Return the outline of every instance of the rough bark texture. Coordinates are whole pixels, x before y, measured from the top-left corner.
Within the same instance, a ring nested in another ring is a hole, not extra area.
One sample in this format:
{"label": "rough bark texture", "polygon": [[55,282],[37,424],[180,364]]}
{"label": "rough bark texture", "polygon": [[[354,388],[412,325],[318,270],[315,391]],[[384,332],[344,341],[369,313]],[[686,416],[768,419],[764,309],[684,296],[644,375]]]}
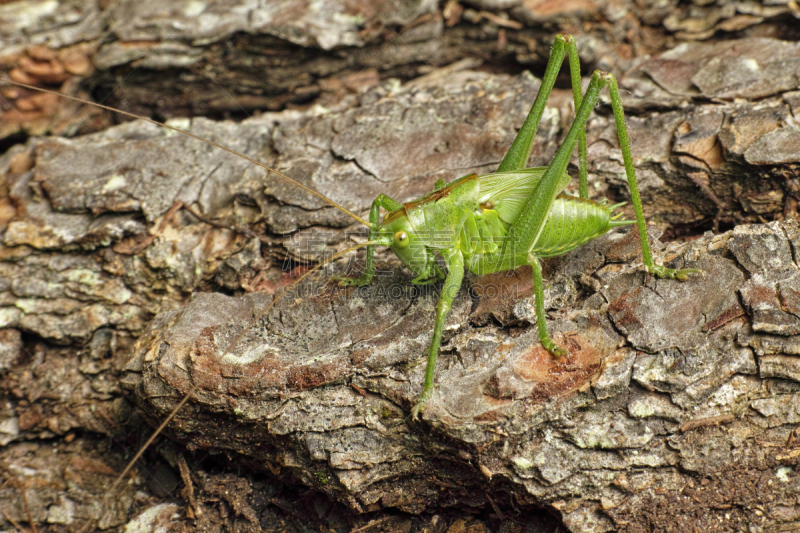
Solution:
{"label": "rough bark texture", "polygon": [[[723,522],[733,529],[753,524],[768,528],[798,518],[795,502],[799,489],[794,429],[799,397],[796,333],[800,332],[799,269],[793,258],[800,228],[792,223],[736,227],[734,231],[666,249],[668,264],[702,268],[705,275],[684,283],[650,279],[637,266],[608,262],[628,255],[631,240],[617,235],[586,246],[554,263],[546,296],[556,340],[573,352],[557,362],[538,344],[528,300],[473,302],[465,289],[460,293],[449,321],[450,338],[437,367],[437,389],[420,423],[412,423],[407,416],[420,390],[436,295],[408,295],[408,280],[386,275],[361,293],[324,294],[279,304],[230,352],[227,344],[270,298],[258,294],[241,299],[213,293],[196,294],[184,308],[159,315],[140,339],[124,382],[156,420],[165,416],[185,394],[194,401],[181,412],[169,432],[192,446],[233,451],[294,476],[363,511],[392,505],[416,513],[428,506],[475,505],[492,491],[513,493],[517,503],[548,504],[561,511],[566,525],[574,531],[634,530],[667,523],[698,527]],[[479,285],[486,295],[494,288],[524,293],[524,281],[498,276]],[[523,326],[511,330],[486,319],[488,315]]]}
{"label": "rough bark texture", "polygon": [[[380,275],[365,289],[343,291],[319,279],[294,289],[232,349],[229,341],[295,276],[280,265],[319,261],[364,235],[341,213],[246,162],[152,125],[131,122],[79,139],[32,138],[0,155],[0,422],[0,467],[8,482],[0,488],[0,507],[13,521],[47,523],[52,530],[79,529],[89,519],[99,528],[226,528],[233,531],[286,530],[306,522],[260,472],[316,489],[395,530],[464,531],[470,521],[438,522],[441,509],[487,508],[500,520],[540,506],[555,512],[570,531],[728,530],[771,531],[799,520],[796,436],[800,398],[800,311],[796,213],[800,168],[800,53],[791,5],[706,3],[681,4],[494,2],[393,4],[330,4],[337,17],[288,4],[270,11],[246,4],[205,11],[163,1],[156,3],[60,4],[16,2],[0,5],[0,66],[16,80],[48,84],[73,94],[120,85],[110,102],[143,113],[237,115],[313,102],[322,105],[271,112],[238,123],[197,118],[173,122],[271,165],[362,215],[379,192],[404,201],[428,192],[436,180],[494,171],[530,106],[540,82],[532,75],[495,73],[504,62],[540,68],[555,33],[575,29],[585,66],[601,66],[619,74],[646,215],[671,237],[739,227],[663,248],[658,255],[670,265],[702,267],[704,274],[683,283],[646,277],[634,235],[613,234],[546,264],[549,329],[573,354],[556,362],[539,346],[533,327],[528,272],[469,279],[454,304],[437,370],[437,391],[419,424],[407,418],[421,385],[437,287],[419,289],[393,257],[379,255]],[[8,145],[26,133],[96,131],[109,122],[107,114],[7,86],[0,130]],[[625,200],[627,191],[611,115],[602,107],[588,125],[592,196]],[[192,398],[167,430],[178,444],[162,443],[135,480],[104,500],[109,484],[138,444],[129,429],[160,422],[186,393]],[[554,91],[530,164],[547,164],[570,120],[571,92]],[[258,471],[251,476],[185,465],[207,449]],[[315,499],[298,506],[318,509],[320,528],[336,529],[348,523]],[[152,500],[180,486],[179,476],[198,492],[184,488],[182,518],[173,499]],[[422,514],[418,521],[382,513],[391,508]],[[476,73],[477,57],[491,66]],[[715,35],[736,40],[700,42]],[[203,221],[178,206],[191,205]]]}

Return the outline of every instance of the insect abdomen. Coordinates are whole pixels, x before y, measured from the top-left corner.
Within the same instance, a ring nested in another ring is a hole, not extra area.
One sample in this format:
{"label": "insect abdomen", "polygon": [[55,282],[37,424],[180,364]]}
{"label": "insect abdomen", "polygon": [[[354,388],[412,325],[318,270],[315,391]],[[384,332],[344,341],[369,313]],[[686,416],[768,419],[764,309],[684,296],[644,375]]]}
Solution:
{"label": "insect abdomen", "polygon": [[560,194],[554,202],[542,231],[531,251],[538,257],[548,257],[563,254],[579,246],[608,232],[612,227],[629,224],[634,222],[612,220],[612,212],[615,207],[609,207],[604,204],[563,194]]}

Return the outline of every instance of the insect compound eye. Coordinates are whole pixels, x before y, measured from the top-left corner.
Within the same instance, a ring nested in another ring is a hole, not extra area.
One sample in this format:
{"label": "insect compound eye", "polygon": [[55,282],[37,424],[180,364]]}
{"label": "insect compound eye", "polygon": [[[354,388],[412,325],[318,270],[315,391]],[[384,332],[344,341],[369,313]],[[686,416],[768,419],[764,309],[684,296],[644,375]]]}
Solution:
{"label": "insect compound eye", "polygon": [[394,238],[395,245],[401,248],[405,248],[409,245],[410,241],[408,234],[404,231],[399,231],[395,233]]}

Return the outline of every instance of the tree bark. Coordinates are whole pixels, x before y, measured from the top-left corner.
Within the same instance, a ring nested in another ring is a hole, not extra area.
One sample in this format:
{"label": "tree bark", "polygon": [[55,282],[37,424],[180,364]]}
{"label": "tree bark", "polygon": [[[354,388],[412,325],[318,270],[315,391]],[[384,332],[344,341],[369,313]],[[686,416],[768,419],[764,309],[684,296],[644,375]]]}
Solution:
{"label": "tree bark", "polygon": [[[608,44],[592,10],[555,14],[544,37],[529,37],[545,16],[529,4],[509,8],[474,4],[451,29],[446,8],[422,2],[402,14],[390,10],[362,25],[323,28],[311,12],[248,27],[232,13],[204,27],[186,14],[148,26],[123,2],[99,11],[88,5],[78,19],[54,17],[26,40],[14,34],[0,61],[16,79],[24,75],[77,93],[127,77],[115,103],[149,114],[239,114],[240,109],[282,109],[312,100],[325,106],[268,111],[239,123],[198,118],[173,123],[264,162],[363,216],[380,192],[404,202],[429,192],[436,180],[494,171],[524,118],[540,85],[536,77],[475,71],[476,61],[435,68],[466,57],[541,65],[555,32],[580,19],[587,33],[576,37],[585,63],[618,72],[646,215],[669,237],[691,237],[658,249],[661,262],[704,270],[686,282],[653,279],[643,272],[635,235],[615,233],[545,264],[550,334],[573,355],[556,361],[537,343],[527,271],[468,279],[454,304],[437,367],[437,389],[420,423],[407,418],[421,388],[438,287],[416,288],[395,258],[379,253],[379,274],[371,287],[344,291],[318,277],[293,289],[233,348],[229,342],[306,267],[366,236],[349,217],[275,176],[207,145],[138,121],[75,139],[33,138],[1,155],[0,243],[0,438],[4,473],[26,486],[51,484],[24,500],[14,483],[0,489],[11,519],[53,524],[71,528],[90,519],[103,528],[120,527],[145,507],[126,483],[110,504],[103,495],[126,459],[93,443],[92,433],[135,447],[124,424],[141,427],[140,414],[156,426],[187,393],[191,399],[166,430],[182,446],[161,444],[161,454],[176,472],[190,450],[224,451],[237,462],[320,491],[362,513],[395,507],[412,513],[487,506],[502,515],[516,508],[552,509],[571,531],[777,528],[797,520],[798,311],[796,202],[800,157],[798,44],[766,38],[674,44],[712,32],[784,27],[789,7],[752,5],[750,18],[714,3],[696,12],[681,4],[670,14],[652,7],[611,32],[636,31],[636,46]],[[93,131],[109,122],[108,115],[17,89],[2,89],[15,108],[3,114],[0,133]],[[194,474],[200,509],[226,527],[258,530],[257,492],[250,477]],[[588,125],[592,197],[623,201],[628,197],[611,114],[602,107]],[[530,165],[547,165],[571,119],[571,91],[554,90]],[[136,519],[167,524],[176,508],[164,502]],[[229,102],[210,93],[217,81],[234,96]],[[251,80],[268,66],[273,74],[262,86]],[[35,441],[61,437],[57,453]],[[176,35],[163,29],[190,20]],[[615,20],[611,5],[602,7],[605,20]],[[413,79],[401,86],[382,75]]]}
{"label": "tree bark", "polygon": [[[553,506],[573,531],[637,530],[645,526],[692,525],[726,519],[733,529],[757,522],[769,527],[794,518],[793,502],[798,490],[795,411],[798,407],[797,338],[800,316],[794,304],[800,275],[793,259],[800,229],[795,222],[738,227],[727,233],[668,247],[660,254],[670,266],[700,267],[704,273],[684,283],[649,278],[636,263],[609,262],[629,254],[631,238],[617,234],[597,241],[551,263],[546,305],[553,312],[549,326],[556,342],[571,349],[571,356],[556,361],[539,345],[528,298],[530,278],[497,275],[472,287],[484,296],[507,292],[508,299],[483,297],[476,305],[463,289],[448,321],[449,338],[438,361],[436,390],[419,424],[407,415],[419,395],[436,294],[410,294],[408,279],[396,274],[381,277],[367,290],[342,293],[316,285],[317,295],[283,299],[233,348],[230,342],[270,298],[259,294],[237,299],[216,293],[196,293],[184,308],[159,315],[139,341],[123,382],[155,420],[162,419],[185,394],[192,398],[170,427],[170,434],[194,447],[231,450],[275,471],[286,472],[362,512],[390,505],[412,512],[452,502],[474,505],[480,494],[524,504]],[[677,498],[678,508],[660,506]]]}

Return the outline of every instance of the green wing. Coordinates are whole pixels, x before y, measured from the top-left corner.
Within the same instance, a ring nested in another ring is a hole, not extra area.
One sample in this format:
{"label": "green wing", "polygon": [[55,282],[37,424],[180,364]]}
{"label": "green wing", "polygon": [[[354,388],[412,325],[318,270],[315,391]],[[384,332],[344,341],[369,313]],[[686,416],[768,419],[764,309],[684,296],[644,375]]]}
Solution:
{"label": "green wing", "polygon": [[[480,203],[496,210],[500,219],[507,224],[513,223],[517,218],[520,211],[540,183],[542,177],[547,167],[537,167],[512,171],[492,173],[478,178],[480,190]],[[565,172],[558,187],[558,192],[562,191],[570,181],[570,176]]]}

